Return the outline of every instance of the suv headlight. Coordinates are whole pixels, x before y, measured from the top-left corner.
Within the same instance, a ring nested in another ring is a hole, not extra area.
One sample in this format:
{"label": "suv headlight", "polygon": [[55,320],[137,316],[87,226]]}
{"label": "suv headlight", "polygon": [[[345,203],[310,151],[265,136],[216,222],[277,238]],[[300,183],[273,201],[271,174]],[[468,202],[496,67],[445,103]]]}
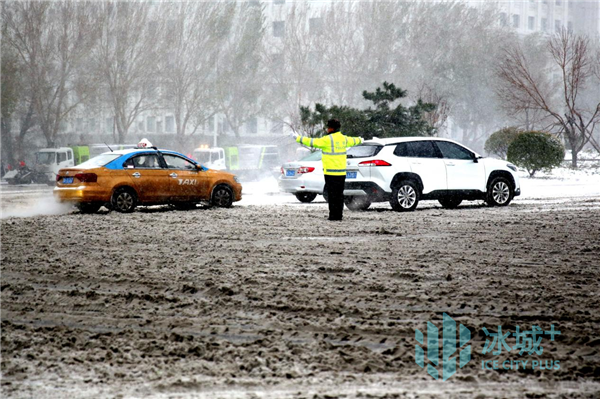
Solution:
{"label": "suv headlight", "polygon": [[236,183],[241,183],[240,179],[235,175],[234,174],[233,178]]}
{"label": "suv headlight", "polygon": [[514,165],[510,163],[509,164],[508,162],[507,167],[515,172],[517,172],[517,167]]}

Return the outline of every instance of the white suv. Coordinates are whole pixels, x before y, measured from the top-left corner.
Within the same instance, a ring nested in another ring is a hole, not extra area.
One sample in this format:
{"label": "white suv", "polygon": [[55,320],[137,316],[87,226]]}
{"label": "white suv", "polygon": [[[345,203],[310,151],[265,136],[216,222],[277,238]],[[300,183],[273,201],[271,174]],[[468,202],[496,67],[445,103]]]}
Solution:
{"label": "white suv", "polygon": [[453,141],[439,138],[413,137],[402,137],[370,140],[349,149],[347,157],[347,175],[344,193],[346,206],[352,210],[363,210],[368,208],[372,202],[380,202],[389,201],[393,209],[399,211],[413,211],[420,200],[438,200],[444,208],[455,208],[464,200],[484,200],[491,206],[507,206],[515,196],[520,195],[520,185],[515,166],[505,161],[483,157],[471,150]]}

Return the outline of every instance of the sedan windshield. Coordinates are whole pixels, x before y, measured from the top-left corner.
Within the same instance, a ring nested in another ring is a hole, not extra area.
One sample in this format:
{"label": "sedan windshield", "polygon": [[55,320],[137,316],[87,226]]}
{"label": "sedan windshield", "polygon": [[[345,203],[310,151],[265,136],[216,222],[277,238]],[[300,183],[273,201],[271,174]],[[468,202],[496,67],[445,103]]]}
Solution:
{"label": "sedan windshield", "polygon": [[77,168],[88,169],[104,166],[105,165],[119,157],[123,155],[120,154],[106,153],[107,154],[102,154],[90,159],[87,161],[77,165]]}
{"label": "sedan windshield", "polygon": [[314,151],[302,158],[300,161],[320,161],[322,158],[322,152],[320,151]]}

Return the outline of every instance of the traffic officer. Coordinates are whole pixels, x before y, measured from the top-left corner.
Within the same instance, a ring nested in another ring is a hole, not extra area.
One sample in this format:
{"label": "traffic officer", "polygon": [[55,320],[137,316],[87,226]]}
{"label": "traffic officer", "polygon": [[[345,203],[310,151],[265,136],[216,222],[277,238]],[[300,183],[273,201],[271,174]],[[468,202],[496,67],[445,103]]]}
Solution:
{"label": "traffic officer", "polygon": [[325,179],[325,188],[327,191],[329,207],[329,215],[328,220],[342,220],[344,203],[344,198],[343,194],[346,176],[346,149],[353,146],[360,144],[364,141],[361,137],[351,137],[343,135],[340,131],[341,125],[340,121],[336,119],[330,119],[327,123],[327,129],[328,135],[320,138],[313,138],[302,136],[296,133],[293,134],[297,142],[311,148],[317,148],[322,150],[322,161]]}

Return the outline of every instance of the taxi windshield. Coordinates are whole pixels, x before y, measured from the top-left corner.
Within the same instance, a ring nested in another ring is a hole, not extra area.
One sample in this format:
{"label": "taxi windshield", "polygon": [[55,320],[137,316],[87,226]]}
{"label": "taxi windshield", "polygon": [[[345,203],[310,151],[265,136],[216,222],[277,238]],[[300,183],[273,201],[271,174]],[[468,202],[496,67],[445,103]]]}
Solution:
{"label": "taxi windshield", "polygon": [[99,167],[103,166],[123,155],[119,154],[109,153],[105,153],[92,158],[87,161],[77,165],[77,168],[88,169]]}

